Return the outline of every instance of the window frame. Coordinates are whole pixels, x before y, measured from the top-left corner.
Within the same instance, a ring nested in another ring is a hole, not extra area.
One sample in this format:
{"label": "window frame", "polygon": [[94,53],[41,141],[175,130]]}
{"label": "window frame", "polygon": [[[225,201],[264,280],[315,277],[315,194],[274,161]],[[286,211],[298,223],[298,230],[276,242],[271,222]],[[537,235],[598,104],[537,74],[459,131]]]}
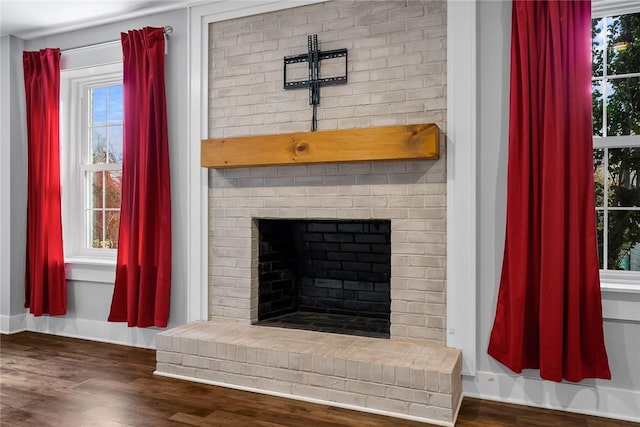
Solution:
{"label": "window frame", "polygon": [[[61,70],[61,155],[62,165],[61,172],[63,235],[65,262],[69,267],[70,279],[86,280],[113,283],[112,267],[116,265],[117,249],[89,248],[85,247],[85,198],[87,194],[85,183],[85,172],[97,167],[88,164],[87,152],[89,109],[88,91],[92,88],[123,83],[121,54],[119,60],[96,65],[71,67]],[[91,271],[99,272],[96,277],[92,277]],[[107,169],[113,167],[105,165]]]}
{"label": "window frame", "polygon": [[[640,294],[640,271],[608,270],[600,269],[601,290],[605,292],[604,297],[605,305],[625,294]],[[593,3],[591,19],[595,19],[636,13],[640,13],[640,6],[633,2],[620,2],[615,5],[605,0],[601,0]],[[610,136],[597,136],[593,135],[593,150],[602,149],[640,147],[640,135]],[[608,78],[606,62],[606,44],[604,51],[605,62],[602,76],[592,76],[592,81],[599,81],[603,82]],[[604,135],[606,135],[606,101],[603,95],[603,125]],[[640,77],[640,72],[621,75],[617,75],[613,78]],[[623,320],[630,320],[629,313],[625,313],[613,318]],[[605,223],[602,239],[607,240],[607,228]],[[640,320],[640,316],[634,315],[632,320]],[[606,257],[606,250],[602,255]],[[598,212],[598,206],[595,211]]]}

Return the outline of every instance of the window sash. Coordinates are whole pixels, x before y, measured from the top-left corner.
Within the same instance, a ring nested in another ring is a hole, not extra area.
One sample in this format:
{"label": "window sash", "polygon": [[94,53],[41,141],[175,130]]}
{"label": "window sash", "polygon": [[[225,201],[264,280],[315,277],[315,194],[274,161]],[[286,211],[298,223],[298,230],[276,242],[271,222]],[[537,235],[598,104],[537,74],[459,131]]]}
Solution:
{"label": "window sash", "polygon": [[626,135],[624,136],[609,136],[605,137],[597,136],[593,136],[593,149],[612,148],[633,148],[640,147],[640,135]]}
{"label": "window sash", "polygon": [[[63,169],[63,229],[65,245],[65,258],[115,262],[117,249],[92,248],[89,239],[91,235],[88,228],[91,224],[87,220],[88,212],[96,209],[88,209],[87,201],[90,193],[87,181],[90,172],[122,172],[122,163],[90,163],[89,151],[90,135],[89,123],[90,103],[89,91],[94,88],[122,84],[122,62],[63,71],[61,75],[62,90],[61,95],[61,109],[64,115],[62,128],[63,138],[62,156],[65,165]],[[119,210],[114,208],[99,208],[104,212]]]}
{"label": "window sash", "polygon": [[[602,213],[603,219],[603,228],[602,233],[603,245],[602,263],[603,269],[600,270],[601,281],[608,283],[620,283],[624,284],[631,283],[640,283],[640,272],[611,269],[608,263],[608,250],[609,212],[640,211],[640,207],[626,207],[608,206],[608,187],[607,183],[608,165],[608,150],[619,148],[635,148],[640,147],[640,135],[607,136],[607,95],[603,92],[602,101],[602,136],[593,136],[593,150],[601,149],[605,151],[603,162],[605,174],[605,184],[603,198],[603,206],[596,206],[596,212]],[[605,38],[605,44],[603,48],[603,68],[601,76],[592,76],[592,82],[601,82],[604,89],[606,82],[640,77],[640,72],[612,75],[607,73],[609,60],[606,47],[607,42]],[[640,11],[640,10],[613,11],[609,13],[593,14],[592,19],[603,18],[607,19],[611,17]]]}

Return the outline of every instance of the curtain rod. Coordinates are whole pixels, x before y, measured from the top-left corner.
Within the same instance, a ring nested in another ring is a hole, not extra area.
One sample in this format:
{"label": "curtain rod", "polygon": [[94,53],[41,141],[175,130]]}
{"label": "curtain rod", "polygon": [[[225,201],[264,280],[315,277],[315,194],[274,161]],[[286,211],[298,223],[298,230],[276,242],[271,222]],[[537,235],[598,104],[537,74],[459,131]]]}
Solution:
{"label": "curtain rod", "polygon": [[[70,52],[78,50],[82,50],[84,49],[105,46],[122,42],[119,39],[98,43],[83,45],[71,48],[61,49],[61,53]],[[163,27],[163,32],[166,40],[169,37],[173,31],[172,26],[168,25]]]}

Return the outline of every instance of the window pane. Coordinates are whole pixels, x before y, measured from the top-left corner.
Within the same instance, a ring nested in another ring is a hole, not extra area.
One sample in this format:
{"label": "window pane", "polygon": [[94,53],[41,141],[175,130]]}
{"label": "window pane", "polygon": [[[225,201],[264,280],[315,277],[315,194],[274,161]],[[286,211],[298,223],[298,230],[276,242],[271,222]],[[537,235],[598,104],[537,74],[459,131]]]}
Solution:
{"label": "window pane", "polygon": [[120,208],[121,200],[121,181],[122,173],[119,171],[112,171],[108,172],[105,172],[105,208]]}
{"label": "window pane", "polygon": [[105,239],[103,243],[103,247],[113,249],[117,248],[119,227],[119,223],[120,211],[105,211]]}
{"label": "window pane", "polygon": [[603,136],[603,100],[602,81],[593,81],[592,84],[592,105],[593,127],[593,136]]}
{"label": "window pane", "polygon": [[106,88],[96,88],[91,90],[91,110],[90,119],[92,123],[92,126],[98,126],[106,124]]}
{"label": "window pane", "polygon": [[91,209],[99,208],[103,208],[103,201],[104,181],[105,179],[104,172],[89,172],[91,185],[90,193],[87,207]]}
{"label": "window pane", "polygon": [[123,157],[123,130],[122,126],[110,126],[108,129],[108,143],[109,155],[108,159],[109,163],[122,163]]}
{"label": "window pane", "polygon": [[604,18],[592,19],[592,76],[603,76],[603,52],[606,32],[604,30]]}
{"label": "window pane", "polygon": [[123,121],[123,88],[121,84],[116,86],[112,86],[108,88],[108,125],[121,124]]}
{"label": "window pane", "polygon": [[629,252],[628,258],[629,268],[630,271],[640,271],[640,244],[637,244],[631,248]]}
{"label": "window pane", "polygon": [[89,240],[89,246],[93,248],[103,248],[103,235],[104,223],[103,225],[104,214],[102,210],[88,210],[88,220],[90,233]]}
{"label": "window pane", "polygon": [[640,177],[638,176],[640,172],[640,147],[635,148],[613,148],[609,149],[608,181],[609,183],[609,205],[613,207],[640,207]]}
{"label": "window pane", "polygon": [[604,226],[604,213],[601,209],[596,211],[597,233],[597,243],[599,264],[599,268],[603,270],[603,258],[604,260],[603,254],[604,232],[603,234]]}
{"label": "window pane", "polygon": [[604,154],[604,149],[594,149],[594,172],[595,194],[595,199],[596,207],[604,207],[604,179],[605,175],[603,158]]}
{"label": "window pane", "polygon": [[91,129],[91,163],[93,164],[102,163],[106,163],[107,159],[107,132],[105,127],[101,127]]}
{"label": "window pane", "polygon": [[632,135],[640,135],[640,77],[615,79],[608,81],[606,91],[607,95],[607,133],[609,136]]}
{"label": "window pane", "polygon": [[613,270],[630,270],[634,267],[638,271],[637,267],[640,262],[640,221],[640,211],[624,210],[626,211],[609,211],[608,232],[608,269]]}
{"label": "window pane", "polygon": [[616,75],[640,72],[640,45],[637,41],[640,30],[640,13],[612,17],[608,18],[607,27],[607,58],[608,62],[607,73],[611,75]]}

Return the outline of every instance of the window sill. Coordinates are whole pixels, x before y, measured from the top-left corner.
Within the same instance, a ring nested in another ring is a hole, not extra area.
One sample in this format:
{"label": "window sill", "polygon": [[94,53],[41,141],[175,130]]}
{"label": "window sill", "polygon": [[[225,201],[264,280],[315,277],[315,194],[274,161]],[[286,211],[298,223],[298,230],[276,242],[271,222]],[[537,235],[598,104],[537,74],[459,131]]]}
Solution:
{"label": "window sill", "polygon": [[65,272],[67,280],[104,283],[107,284],[114,284],[115,280],[115,275],[116,259],[107,259],[85,258],[74,257],[65,259]]}
{"label": "window sill", "polygon": [[613,293],[636,294],[640,294],[640,286],[637,284],[623,283],[605,282],[601,282],[601,292]]}
{"label": "window sill", "polygon": [[640,287],[636,280],[619,280],[608,278],[601,278],[601,284],[602,300],[603,316],[605,320],[612,320],[640,322]]}

